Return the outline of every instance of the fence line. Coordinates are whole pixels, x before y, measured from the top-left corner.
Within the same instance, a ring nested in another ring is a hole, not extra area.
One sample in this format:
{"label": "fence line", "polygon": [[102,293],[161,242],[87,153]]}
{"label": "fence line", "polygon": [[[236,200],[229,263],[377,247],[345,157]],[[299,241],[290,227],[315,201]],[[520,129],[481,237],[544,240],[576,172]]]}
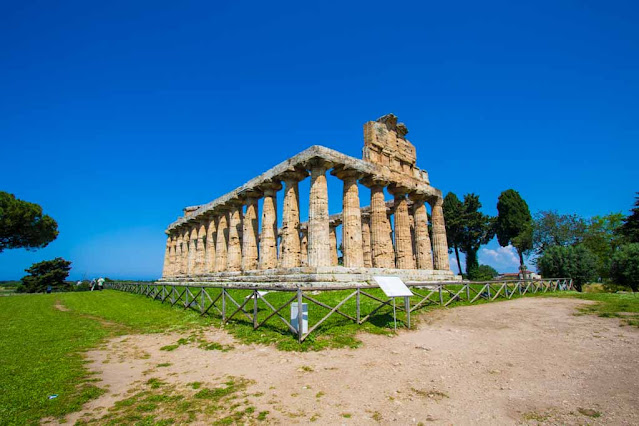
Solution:
{"label": "fence line", "polygon": [[[371,294],[373,289],[379,289],[377,285],[350,287],[305,287],[287,288],[258,285],[239,286],[191,282],[187,283],[171,282],[142,283],[113,281],[105,283],[106,288],[129,292],[165,302],[198,311],[202,315],[219,313],[224,325],[239,314],[247,318],[255,331],[274,318],[280,319],[301,343],[322,324],[332,316],[337,314],[359,325],[369,320],[384,307],[390,307],[394,299],[384,299]],[[419,300],[411,306],[411,300],[407,297],[404,306],[397,305],[395,309],[406,314],[408,328],[410,328],[410,313],[430,305],[447,306],[452,303],[465,301],[471,304],[481,300],[493,301],[498,298],[511,299],[517,295],[573,290],[572,278],[553,278],[537,280],[512,280],[481,282],[447,282],[435,283],[411,282],[405,283]],[[312,325],[307,332],[303,332],[302,308],[304,299],[316,306],[328,310],[328,313]],[[332,306],[313,297],[318,292],[340,291],[351,290],[337,305]],[[263,291],[274,292],[293,293],[292,297],[279,307],[275,306],[264,297]],[[282,311],[296,300],[298,308],[297,329],[282,315]],[[361,305],[364,299],[375,302],[376,306],[362,318]],[[343,306],[355,297],[355,317],[343,311]],[[258,321],[259,301],[267,308],[269,313],[265,319]],[[243,290],[251,292],[242,300],[238,300],[228,291]],[[214,298],[208,293],[208,289],[221,289],[220,293]]]}

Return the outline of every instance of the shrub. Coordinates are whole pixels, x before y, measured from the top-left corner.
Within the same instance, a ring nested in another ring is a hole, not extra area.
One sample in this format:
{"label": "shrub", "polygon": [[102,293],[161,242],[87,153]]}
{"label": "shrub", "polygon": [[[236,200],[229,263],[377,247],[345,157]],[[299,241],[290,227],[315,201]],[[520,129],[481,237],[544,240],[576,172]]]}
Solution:
{"label": "shrub", "polygon": [[633,291],[637,291],[639,287],[639,243],[633,243],[622,246],[613,256],[611,267],[611,277],[617,284],[630,287]]}
{"label": "shrub", "polygon": [[572,278],[574,286],[578,291],[582,291],[582,285],[596,278],[597,266],[597,259],[588,249],[581,245],[575,246],[556,246],[548,248],[537,261],[537,265],[541,274],[546,277],[565,277]]}

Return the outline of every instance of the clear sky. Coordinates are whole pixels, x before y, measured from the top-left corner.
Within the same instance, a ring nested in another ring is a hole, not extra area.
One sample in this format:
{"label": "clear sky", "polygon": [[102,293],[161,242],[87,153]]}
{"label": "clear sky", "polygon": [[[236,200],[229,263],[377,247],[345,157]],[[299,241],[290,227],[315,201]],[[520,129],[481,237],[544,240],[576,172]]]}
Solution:
{"label": "clear sky", "polygon": [[[495,215],[498,193],[511,187],[521,192],[533,212],[550,209],[587,216],[630,210],[639,181],[639,5],[636,1],[462,2],[244,2],[39,1],[2,2],[0,17],[0,141],[2,168],[0,189],[39,204],[59,222],[60,237],[40,251],[10,250],[0,254],[0,279],[18,279],[32,262],[61,256],[73,262],[72,279],[104,275],[115,278],[154,278],[160,275],[165,243],[164,228],[180,214],[183,206],[208,202],[311,145],[320,144],[360,158],[363,143],[362,124],[392,111],[409,127],[408,137],[417,149],[419,166],[429,172],[432,184],[446,192],[479,194],[486,213]],[[492,243],[480,253],[480,260],[502,271],[515,271],[512,251]],[[329,185],[331,214],[341,210],[341,188],[337,180]],[[302,196],[302,216],[308,210]]]}

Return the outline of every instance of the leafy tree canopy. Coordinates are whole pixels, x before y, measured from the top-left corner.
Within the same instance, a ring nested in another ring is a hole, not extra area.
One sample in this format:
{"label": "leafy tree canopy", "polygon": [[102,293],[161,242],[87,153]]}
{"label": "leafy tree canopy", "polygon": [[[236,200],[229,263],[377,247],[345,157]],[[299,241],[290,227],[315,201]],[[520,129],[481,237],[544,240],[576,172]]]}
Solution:
{"label": "leafy tree canopy", "polygon": [[631,243],[623,246],[613,255],[611,267],[611,276],[615,283],[629,287],[634,291],[639,291],[639,243]]}
{"label": "leafy tree canopy", "polygon": [[537,265],[541,274],[547,278],[559,278],[568,277],[573,279],[573,283],[579,292],[584,284],[596,278],[597,259],[587,248],[581,245],[575,246],[553,246],[544,251],[543,255],[537,260]]}
{"label": "leafy tree canopy", "polygon": [[586,228],[582,238],[582,244],[596,256],[598,260],[598,276],[604,278],[608,278],[610,274],[611,259],[615,251],[620,247],[623,242],[623,237],[619,235],[618,231],[623,222],[624,216],[620,213],[614,213],[603,216],[595,216],[588,220]]}
{"label": "leafy tree canopy", "polygon": [[518,192],[512,189],[508,189],[500,194],[497,205],[498,214],[495,227],[495,231],[499,243],[503,248],[511,244],[516,248],[520,258],[520,264],[523,269],[524,261],[523,256],[533,248],[533,229],[532,218],[527,203],[523,199]]}
{"label": "leafy tree canopy", "polygon": [[42,208],[37,204],[32,203],[17,199],[14,195],[0,191],[0,253],[6,249],[21,248],[25,248],[29,250],[45,247],[58,236],[57,224],[49,215],[43,215]]}
{"label": "leafy tree canopy", "polygon": [[561,215],[554,211],[541,211],[535,215],[533,235],[533,247],[536,254],[541,255],[548,247],[574,245],[580,243],[583,239],[588,226],[585,220],[575,214],[569,215]]}
{"label": "leafy tree canopy", "polygon": [[60,289],[68,287],[65,281],[69,274],[71,267],[71,262],[59,257],[52,260],[43,261],[38,263],[34,263],[31,267],[25,270],[29,275],[24,276],[21,280],[21,286],[16,290],[19,292],[33,293],[40,292],[44,292],[49,285],[54,289]]}
{"label": "leafy tree canopy", "polygon": [[631,214],[626,218],[625,218],[624,222],[619,229],[619,233],[625,237],[629,242],[634,243],[639,243],[639,195],[638,195],[635,202],[634,207],[631,211]]}

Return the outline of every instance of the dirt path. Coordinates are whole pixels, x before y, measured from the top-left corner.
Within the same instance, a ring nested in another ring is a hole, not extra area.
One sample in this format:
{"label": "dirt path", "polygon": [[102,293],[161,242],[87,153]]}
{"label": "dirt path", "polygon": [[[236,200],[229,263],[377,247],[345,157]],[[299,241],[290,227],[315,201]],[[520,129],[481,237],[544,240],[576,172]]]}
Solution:
{"label": "dirt path", "polygon": [[109,392],[67,419],[72,422],[83,416],[97,418],[136,385],[153,376],[182,387],[195,380],[214,385],[221,382],[226,375],[244,377],[255,382],[248,388],[250,403],[260,411],[269,410],[267,421],[285,424],[314,421],[318,424],[492,424],[639,424],[637,409],[639,389],[639,329],[619,326],[619,320],[574,315],[576,307],[586,302],[571,299],[525,298],[512,301],[436,311],[424,318],[418,330],[401,333],[395,337],[363,335],[364,346],[354,350],[330,350],[317,353],[281,352],[271,347],[239,345],[221,329],[206,333],[207,339],[236,347],[228,352],[202,350],[194,344],[180,346],[170,353],[159,348],[176,343],[181,336],[174,334],[129,336],[114,339],[100,349],[89,353],[91,368],[98,372]]}

